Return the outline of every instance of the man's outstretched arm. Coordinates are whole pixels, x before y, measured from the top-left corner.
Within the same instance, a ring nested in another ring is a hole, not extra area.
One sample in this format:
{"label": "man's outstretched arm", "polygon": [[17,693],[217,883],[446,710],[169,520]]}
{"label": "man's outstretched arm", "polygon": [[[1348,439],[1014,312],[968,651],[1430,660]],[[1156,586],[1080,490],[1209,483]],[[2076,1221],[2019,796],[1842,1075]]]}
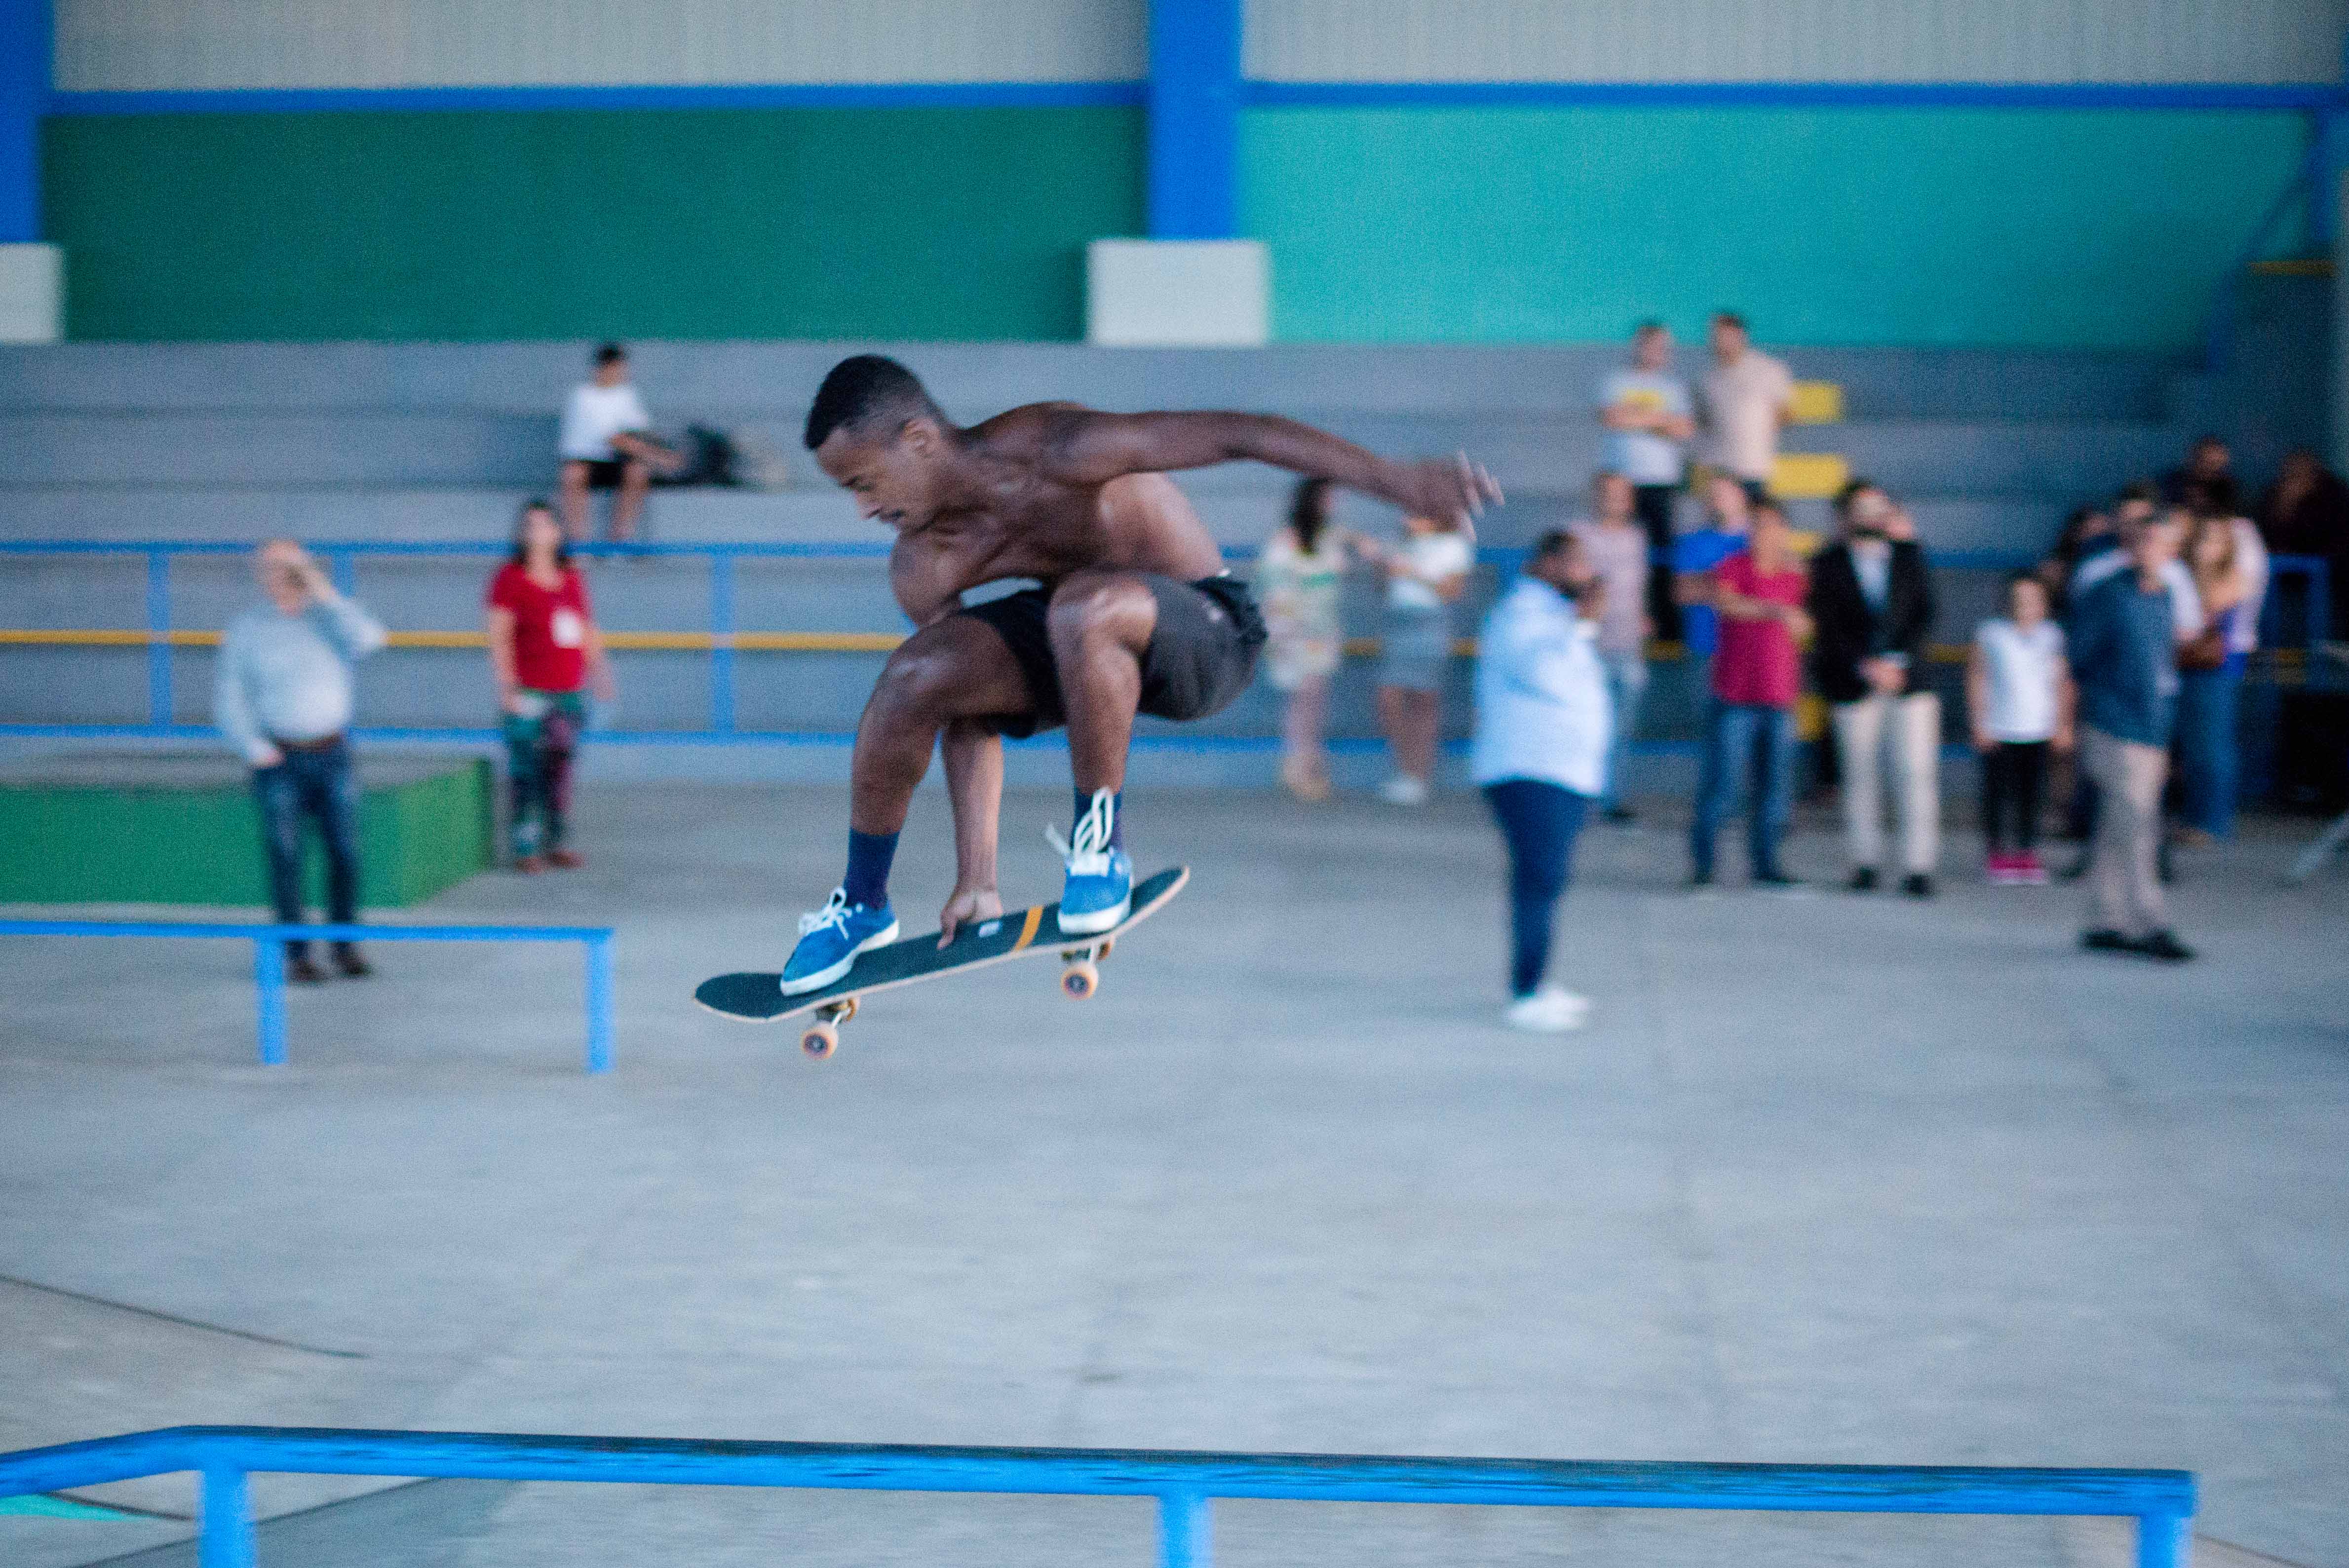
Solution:
{"label": "man's outstretched arm", "polygon": [[1127,474],[1176,471],[1237,460],[1254,460],[1325,480],[1391,502],[1411,514],[1470,524],[1485,505],[1502,500],[1501,490],[1487,472],[1464,456],[1405,463],[1393,461],[1319,428],[1280,417],[1231,412],[1167,412],[1119,415],[1080,409],[1053,409],[1043,456],[1048,470],[1056,477],[1080,483],[1101,483]]}

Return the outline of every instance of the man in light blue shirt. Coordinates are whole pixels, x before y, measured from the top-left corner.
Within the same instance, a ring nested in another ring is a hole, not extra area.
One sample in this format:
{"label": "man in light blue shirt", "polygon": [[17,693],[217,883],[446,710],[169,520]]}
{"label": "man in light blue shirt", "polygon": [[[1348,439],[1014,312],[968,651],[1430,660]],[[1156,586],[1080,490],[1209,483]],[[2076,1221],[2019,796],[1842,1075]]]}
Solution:
{"label": "man in light blue shirt", "polygon": [[1661,322],[1648,319],[1634,329],[1632,363],[1608,375],[1599,393],[1599,418],[1606,432],[1601,467],[1623,475],[1632,486],[1635,510],[1645,532],[1654,565],[1650,575],[1646,609],[1661,637],[1678,638],[1681,620],[1667,562],[1673,540],[1673,500],[1684,480],[1685,445],[1695,435],[1694,405],[1687,382],[1671,372],[1672,337]]}
{"label": "man in light blue shirt", "polygon": [[[269,601],[240,614],[223,636],[215,679],[215,723],[252,770],[275,917],[283,924],[303,921],[301,869],[305,818],[316,820],[327,855],[328,919],[337,924],[356,922],[358,886],[357,794],[346,733],[353,713],[352,665],[387,642],[385,628],[363,609],[337,593],[313,558],[292,540],[273,540],[260,547],[254,570]],[[287,978],[307,984],[323,979],[305,941],[287,943]],[[345,975],[360,978],[372,971],[354,943],[332,944],[334,966]]]}
{"label": "man in light blue shirt", "polygon": [[1604,792],[1612,721],[1606,676],[1595,641],[1606,590],[1578,536],[1554,531],[1542,538],[1518,581],[1493,609],[1480,638],[1475,686],[1477,713],[1470,764],[1507,842],[1511,864],[1512,999],[1504,1018],[1513,1028],[1557,1033],[1580,1026],[1588,1016],[1588,999],[1545,982],[1555,908],[1569,881],[1573,846],[1591,799]]}

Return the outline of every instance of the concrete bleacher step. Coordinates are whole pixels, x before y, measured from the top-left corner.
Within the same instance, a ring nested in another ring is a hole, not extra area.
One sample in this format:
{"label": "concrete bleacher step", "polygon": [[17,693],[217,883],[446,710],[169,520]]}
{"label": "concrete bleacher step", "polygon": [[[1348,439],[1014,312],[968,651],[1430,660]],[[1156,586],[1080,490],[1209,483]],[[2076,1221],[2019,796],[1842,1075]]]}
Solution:
{"label": "concrete bleacher step", "polygon": [[[976,418],[1025,401],[1063,397],[1114,407],[1352,407],[1382,411],[1507,409],[1587,413],[1599,378],[1623,359],[1622,345],[1281,345],[1245,350],[1118,350],[1074,344],[997,344],[646,341],[632,345],[637,379],[659,418],[680,420],[723,409],[802,410],[825,369],[847,352],[890,352],[914,367],[957,418]],[[81,344],[0,347],[0,408],[155,410],[472,409],[544,416],[581,376],[589,345],[585,342],[463,344]],[[2003,417],[2020,418],[2158,420],[2166,418],[2176,362],[2153,355],[2030,350],[1774,346],[1802,377],[1839,384],[1847,418]],[[1702,371],[1702,346],[1682,345],[1680,367],[1692,377]]]}
{"label": "concrete bleacher step", "polygon": [[[148,414],[86,412],[0,414],[0,486],[550,486],[555,475],[554,421],[543,417],[464,412]],[[2143,424],[1994,420],[1857,420],[1793,428],[1785,443],[1792,452],[1840,454],[1853,469],[1902,491],[2096,495],[2174,460],[2177,435],[2164,427]],[[1505,487],[1554,492],[1578,490],[1601,459],[1601,431],[1587,417],[1534,413],[1385,413],[1346,408],[1300,408],[1296,415],[1382,454],[1409,458],[1464,451],[1486,466]],[[791,428],[762,415],[735,415],[727,425],[789,456],[795,488],[823,488],[823,477],[803,453],[790,449]],[[1197,492],[1263,491],[1288,481],[1257,464],[1198,470],[1187,480]]]}
{"label": "concrete bleacher step", "polygon": [[[0,489],[0,539],[249,542],[284,534],[316,541],[478,542],[504,539],[525,487],[201,490],[160,487]],[[649,505],[649,538],[670,544],[757,542],[886,544],[887,530],[859,518],[847,496],[834,490],[770,492],[697,488],[655,491]],[[2066,495],[1952,496],[1910,493],[1903,498],[1930,547],[1950,550],[2039,550],[2051,542],[2075,499]],[[1254,490],[1205,489],[1190,475],[1181,480],[1208,526],[1226,547],[1252,548],[1268,536],[1286,514],[1288,482],[1270,473]],[[1479,523],[1480,538],[1493,545],[1519,545],[1582,512],[1585,500],[1579,484],[1562,491],[1519,488]],[[1350,496],[1339,502],[1341,521],[1376,533],[1392,530],[1392,511]],[[1790,508],[1799,526],[1824,527],[1828,521],[1825,502],[1798,501]]]}
{"label": "concrete bleacher step", "polygon": [[543,483],[552,476],[555,426],[554,418],[463,411],[214,412],[0,412],[0,485],[130,484],[156,485]]}

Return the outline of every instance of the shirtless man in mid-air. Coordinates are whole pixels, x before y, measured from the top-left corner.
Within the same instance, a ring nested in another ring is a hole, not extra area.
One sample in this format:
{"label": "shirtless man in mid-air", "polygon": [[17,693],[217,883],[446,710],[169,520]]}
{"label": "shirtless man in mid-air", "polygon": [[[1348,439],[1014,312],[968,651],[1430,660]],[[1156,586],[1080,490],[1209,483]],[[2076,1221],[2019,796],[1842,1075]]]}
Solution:
{"label": "shirtless man in mid-air", "polygon": [[[1247,686],[1266,633],[1246,585],[1224,571],[1219,547],[1166,472],[1250,459],[1352,488],[1418,515],[1467,520],[1501,494],[1487,474],[1464,458],[1398,464],[1294,420],[1230,412],[1106,414],[1071,404],[1026,405],[965,429],[950,423],[912,373],[889,358],[858,355],[831,370],[810,409],[803,438],[823,470],[855,497],[861,513],[897,531],[889,573],[895,597],[917,628],[889,657],[860,720],[854,748],[847,874],[824,908],[805,917],[781,985],[786,995],[815,990],[845,975],[860,953],[895,940],[900,929],[885,892],[891,861],[914,794],[942,738],[956,833],[957,881],[940,919],[946,940],[963,923],[1000,914],[996,862],[1002,770],[1001,739],[1067,724],[1076,805],[1059,920],[1063,934],[1113,928],[1131,907],[1132,865],[1123,849],[1120,797],[1136,712],[1185,721],[1219,712]],[[1042,584],[966,608],[960,595],[983,583],[1023,577]]]}

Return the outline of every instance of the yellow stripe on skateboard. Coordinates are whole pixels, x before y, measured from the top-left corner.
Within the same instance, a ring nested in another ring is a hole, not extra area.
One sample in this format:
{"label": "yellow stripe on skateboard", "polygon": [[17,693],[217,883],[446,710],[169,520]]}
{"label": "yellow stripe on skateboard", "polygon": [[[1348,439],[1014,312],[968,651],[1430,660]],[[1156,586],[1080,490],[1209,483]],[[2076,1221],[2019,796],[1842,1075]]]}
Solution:
{"label": "yellow stripe on skateboard", "polygon": [[1027,912],[1021,932],[1011,952],[1022,951],[1032,943],[1040,923],[1042,906],[1031,906]]}

